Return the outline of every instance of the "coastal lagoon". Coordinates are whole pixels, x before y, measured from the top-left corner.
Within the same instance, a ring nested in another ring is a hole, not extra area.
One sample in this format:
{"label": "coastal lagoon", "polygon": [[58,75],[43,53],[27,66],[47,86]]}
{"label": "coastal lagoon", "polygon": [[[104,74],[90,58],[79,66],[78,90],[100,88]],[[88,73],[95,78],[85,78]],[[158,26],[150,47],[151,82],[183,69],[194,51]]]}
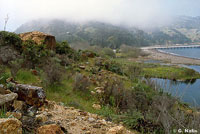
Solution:
{"label": "coastal lagoon", "polygon": [[178,48],[170,48],[158,49],[158,50],[163,52],[170,53],[181,56],[186,57],[198,59],[200,59],[200,47],[194,47],[188,48],[190,47],[186,48],[180,48],[176,47]]}
{"label": "coastal lagoon", "polygon": [[[174,81],[166,79],[152,78],[153,82],[154,80],[156,84],[166,92],[168,92],[174,96],[180,98],[181,101],[188,103],[193,106],[195,106],[200,107],[200,79],[193,80],[184,82],[178,81]],[[161,50],[160,51],[168,53],[172,53],[172,54],[191,58],[200,59],[200,48],[176,48],[170,49],[166,48]],[[190,68],[200,73],[200,66],[194,65],[189,65],[191,66],[186,65],[182,65],[182,66]]]}
{"label": "coastal lagoon", "polygon": [[[166,79],[152,78],[152,79],[159,87],[160,88],[164,91],[169,93],[173,96],[178,97],[181,101],[191,104],[189,105],[200,107],[200,79],[185,81],[186,82],[179,81],[175,81]],[[200,72],[200,66],[186,66],[199,72]]]}

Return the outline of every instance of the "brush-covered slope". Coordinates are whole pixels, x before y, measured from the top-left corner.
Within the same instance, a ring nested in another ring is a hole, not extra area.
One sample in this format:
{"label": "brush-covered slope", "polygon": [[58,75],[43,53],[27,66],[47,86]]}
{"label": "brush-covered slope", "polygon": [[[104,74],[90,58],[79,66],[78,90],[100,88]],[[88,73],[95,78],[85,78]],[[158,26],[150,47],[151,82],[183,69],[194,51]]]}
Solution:
{"label": "brush-covered slope", "polygon": [[123,44],[129,45],[132,46],[141,46],[169,44],[169,43],[174,44],[190,43],[191,41],[187,36],[176,30],[176,34],[171,35],[167,33],[160,29],[153,31],[155,32],[148,33],[142,30],[136,28],[130,27],[118,26],[106,23],[98,22],[76,23],[67,22],[62,20],[36,20],[24,24],[17,29],[16,32],[19,33],[33,31],[38,30],[36,31],[40,31],[54,35],[58,41],[61,41],[66,40],[70,43],[79,42],[86,42],[90,45],[96,45],[104,47],[118,48]]}

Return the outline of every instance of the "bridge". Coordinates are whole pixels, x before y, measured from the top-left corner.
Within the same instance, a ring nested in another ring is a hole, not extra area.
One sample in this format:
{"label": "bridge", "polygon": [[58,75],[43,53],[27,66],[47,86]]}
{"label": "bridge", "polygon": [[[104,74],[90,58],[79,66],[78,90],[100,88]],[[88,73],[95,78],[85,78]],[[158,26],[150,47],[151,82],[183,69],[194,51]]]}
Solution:
{"label": "bridge", "polygon": [[174,46],[154,46],[144,47],[140,48],[143,50],[154,49],[178,49],[191,48],[200,48],[200,45],[178,45]]}

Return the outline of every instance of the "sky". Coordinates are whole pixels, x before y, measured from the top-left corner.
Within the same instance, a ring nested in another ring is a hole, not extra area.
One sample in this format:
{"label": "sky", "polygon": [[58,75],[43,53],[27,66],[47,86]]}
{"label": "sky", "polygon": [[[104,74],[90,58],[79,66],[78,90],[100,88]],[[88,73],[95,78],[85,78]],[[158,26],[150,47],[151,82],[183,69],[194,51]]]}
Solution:
{"label": "sky", "polygon": [[200,0],[0,0],[0,30],[3,30],[6,16],[8,15],[9,19],[6,28],[9,31],[13,31],[23,24],[29,21],[39,19],[64,19],[70,21],[76,21],[80,22],[91,21],[99,21],[106,22],[118,25],[120,24],[132,26],[146,26],[167,24],[171,22],[174,15],[175,16],[183,15],[186,16],[200,16],[200,10],[199,6],[200,4]]}

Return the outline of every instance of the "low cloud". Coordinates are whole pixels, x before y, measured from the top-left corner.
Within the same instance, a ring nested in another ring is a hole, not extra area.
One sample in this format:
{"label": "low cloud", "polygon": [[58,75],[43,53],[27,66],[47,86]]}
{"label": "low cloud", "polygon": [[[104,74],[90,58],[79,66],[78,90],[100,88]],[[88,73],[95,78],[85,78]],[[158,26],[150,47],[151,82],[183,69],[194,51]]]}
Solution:
{"label": "low cloud", "polygon": [[[26,22],[31,20],[44,18],[45,19],[63,19],[73,21],[88,21],[93,20],[107,22],[114,24],[120,24],[132,26],[142,26],[149,27],[153,25],[162,25],[170,23],[171,19],[171,16],[176,15],[193,15],[200,10],[194,5],[200,4],[200,2],[195,2],[195,0],[168,0],[166,3],[166,0],[0,0],[1,5],[0,6],[0,30],[2,30],[4,25],[4,19],[8,13],[10,18],[7,26],[8,30],[12,31],[22,24]],[[190,8],[185,7],[189,1]],[[191,9],[191,6],[196,7]]]}

